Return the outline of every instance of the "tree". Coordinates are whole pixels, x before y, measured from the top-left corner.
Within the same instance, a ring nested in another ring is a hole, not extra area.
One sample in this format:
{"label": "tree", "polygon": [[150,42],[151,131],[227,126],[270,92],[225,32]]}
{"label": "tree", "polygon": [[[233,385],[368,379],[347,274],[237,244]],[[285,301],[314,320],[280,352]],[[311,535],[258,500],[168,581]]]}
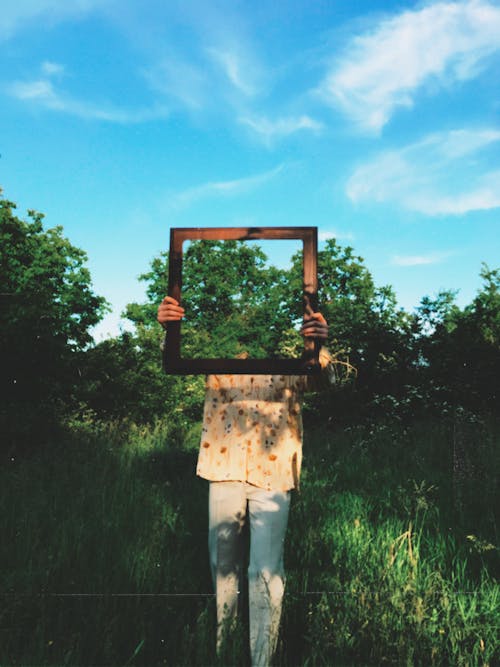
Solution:
{"label": "tree", "polygon": [[[283,314],[283,291],[281,287],[285,279],[283,272],[267,264],[267,257],[257,245],[233,242],[197,242],[189,245],[184,258],[182,299],[186,307],[186,321],[183,327],[183,353],[187,356],[230,356],[244,350],[255,356],[268,356],[276,352],[282,329],[291,324]],[[150,270],[139,277],[147,284],[147,302],[127,304],[124,315],[135,324],[134,334],[123,334],[117,339],[100,343],[88,353],[85,374],[88,404],[99,416],[120,418],[127,417],[140,422],[149,422],[165,417],[179,429],[184,431],[200,418],[204,394],[204,376],[173,377],[165,375],[161,368],[160,347],[164,334],[156,321],[157,306],[167,291],[168,253],[163,253],[152,260]]]}
{"label": "tree", "polygon": [[[300,352],[302,342],[297,330],[302,318],[302,258],[300,253],[295,256],[290,270],[273,268],[258,245],[242,242],[212,241],[190,243],[184,257],[182,298],[186,313],[183,334],[184,354],[191,356],[230,356],[244,350],[257,357]],[[331,239],[318,256],[319,306],[331,324],[330,349],[350,359],[358,367],[361,387],[358,404],[376,391],[391,389],[401,378],[401,371],[411,364],[413,351],[407,350],[409,337],[415,325],[414,319],[397,309],[394,293],[390,287],[377,288],[362,259],[355,255],[352,248],[343,248]],[[157,305],[165,294],[168,257],[166,252],[152,261],[151,270],[140,277],[147,283],[147,302],[143,304],[129,304],[125,314],[136,324],[135,343],[142,349],[150,349],[157,359],[160,332],[156,320]],[[193,406],[180,390],[176,397],[180,405],[194,414]],[[321,403],[315,399],[315,404],[328,414],[332,396],[325,395]],[[202,392],[196,392],[200,402],[198,410],[200,415]],[[167,385],[163,382],[165,401],[166,405]],[[172,384],[167,395],[172,398]],[[152,395],[151,405],[157,400]],[[152,336],[156,342],[151,346]]]}
{"label": "tree", "polygon": [[500,367],[500,271],[483,265],[480,275],[483,281],[483,285],[471,303],[462,310],[455,303],[456,292],[448,291],[441,292],[433,299],[424,296],[418,311],[424,335],[420,338],[420,353],[423,364],[423,376],[428,386],[455,406],[464,406],[471,409],[495,411],[498,407]]}
{"label": "tree", "polygon": [[[363,401],[367,401],[369,396],[376,392],[397,392],[399,386],[406,381],[414,363],[413,339],[417,331],[416,318],[397,308],[396,297],[391,286],[377,287],[362,257],[355,254],[351,246],[342,247],[333,239],[328,239],[323,250],[318,251],[318,300],[320,310],[325,314],[330,326],[329,346],[332,351],[346,355],[358,371],[357,387],[363,390]],[[301,259],[299,254],[295,259],[290,282],[299,284]]]}
{"label": "tree", "polygon": [[0,350],[2,369],[3,401],[0,410],[0,423],[11,444],[23,439],[33,439],[33,434],[47,429],[59,415],[75,403],[82,353],[92,340],[89,329],[99,321],[106,309],[106,301],[92,292],[89,270],[85,267],[86,254],[71,244],[63,235],[62,227],[43,230],[43,215],[34,211],[28,211],[29,221],[23,221],[14,215],[15,204],[1,197],[0,202],[0,273],[2,304],[0,316]]}
{"label": "tree", "polygon": [[[399,397],[406,391],[405,387],[411,381],[415,366],[415,340],[418,333],[418,323],[415,317],[398,308],[394,292],[391,286],[377,287],[362,257],[356,255],[352,247],[343,247],[333,239],[329,239],[318,253],[318,304],[330,324],[329,349],[341,359],[348,359],[357,370],[357,379],[354,391],[337,393],[334,389],[313,398],[305,404],[316,416],[336,422],[342,414],[342,419],[359,421],[368,413],[373,413],[373,399],[382,393]],[[292,290],[301,285],[301,258],[299,253],[294,259],[289,281]],[[301,314],[297,305],[295,316]]]}
{"label": "tree", "polygon": [[138,424],[144,424],[167,419],[178,431],[179,438],[195,422],[200,418],[204,392],[203,376],[179,377],[165,374],[162,369],[160,345],[163,337],[159,325],[147,327],[138,324],[134,333],[124,332],[118,337],[107,339],[87,350],[82,368],[82,399],[99,420],[122,420]]}
{"label": "tree", "polygon": [[[319,307],[330,323],[329,349],[357,367],[358,377],[354,391],[337,393],[333,390],[307,400],[306,409],[321,419],[358,420],[387,412],[410,418],[425,411],[428,405],[452,399],[482,405],[498,396],[499,358],[499,272],[484,268],[482,275],[486,285],[471,305],[462,311],[455,305],[453,292],[440,293],[436,299],[424,298],[417,314],[413,316],[398,308],[394,291],[390,286],[377,287],[363,260],[349,247],[341,247],[332,238],[318,254]],[[285,351],[298,354],[302,343],[296,327],[301,320],[302,258],[297,253],[289,270],[271,267],[259,245],[233,242],[194,242],[185,253],[182,297],[186,312],[183,334],[185,356],[229,356],[244,349],[254,356],[266,356]],[[126,316],[135,323],[135,332],[90,350],[96,381],[88,397],[92,406],[110,416],[129,416],[142,422],[165,417],[186,429],[200,418],[203,398],[203,377],[173,377],[162,374],[159,349],[163,333],[156,321],[156,309],[166,291],[168,255],[164,253],[152,261],[151,269],[140,278],[147,283],[147,302],[127,305]],[[106,371],[105,355],[111,355],[113,372]]]}

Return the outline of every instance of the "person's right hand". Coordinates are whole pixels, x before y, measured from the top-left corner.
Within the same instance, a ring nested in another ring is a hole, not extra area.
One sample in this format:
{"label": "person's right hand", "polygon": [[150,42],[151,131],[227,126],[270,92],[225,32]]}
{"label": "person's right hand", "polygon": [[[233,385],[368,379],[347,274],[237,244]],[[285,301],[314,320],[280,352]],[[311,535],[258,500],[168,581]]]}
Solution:
{"label": "person's right hand", "polygon": [[172,297],[166,296],[162,301],[158,308],[157,320],[164,328],[168,322],[181,320],[184,317],[185,313],[184,309],[180,306],[178,301]]}

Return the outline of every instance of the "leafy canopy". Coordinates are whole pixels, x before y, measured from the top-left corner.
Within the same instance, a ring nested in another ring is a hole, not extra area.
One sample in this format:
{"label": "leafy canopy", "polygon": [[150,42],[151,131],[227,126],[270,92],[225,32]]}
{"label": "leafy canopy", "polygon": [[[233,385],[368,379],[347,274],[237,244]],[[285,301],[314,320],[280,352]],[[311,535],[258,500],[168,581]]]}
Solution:
{"label": "leafy canopy", "polygon": [[106,309],[105,299],[93,293],[89,271],[85,265],[87,258],[84,252],[74,246],[65,238],[61,226],[45,230],[42,223],[43,215],[30,210],[28,214],[27,222],[14,215],[15,204],[0,197],[0,278],[2,307],[0,311],[0,349],[4,400],[0,416],[3,422],[8,421],[8,432],[27,421],[27,415],[50,415],[74,398],[78,375],[78,362],[83,352],[92,340],[90,328],[98,323]]}

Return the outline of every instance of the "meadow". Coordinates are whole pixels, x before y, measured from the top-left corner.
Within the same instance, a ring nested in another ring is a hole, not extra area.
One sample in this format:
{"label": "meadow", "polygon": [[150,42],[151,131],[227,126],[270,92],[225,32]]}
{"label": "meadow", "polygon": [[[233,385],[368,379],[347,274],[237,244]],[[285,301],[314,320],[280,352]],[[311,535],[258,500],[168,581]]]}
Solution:
{"label": "meadow", "polygon": [[[499,559],[496,518],[500,432],[497,425],[464,415],[405,424],[397,420],[381,420],[376,424],[332,430],[306,425],[305,462],[301,492],[294,495],[286,548],[287,589],[276,665],[422,665],[493,666],[498,661],[500,592],[497,579]],[[122,666],[129,665],[248,665],[244,622],[218,657],[214,651],[214,605],[207,558],[206,483],[194,476],[198,426],[181,436],[162,422],[146,429],[118,423],[98,425],[89,420],[71,423],[46,446],[28,455],[11,457],[0,473],[2,604],[0,611],[0,665]]]}

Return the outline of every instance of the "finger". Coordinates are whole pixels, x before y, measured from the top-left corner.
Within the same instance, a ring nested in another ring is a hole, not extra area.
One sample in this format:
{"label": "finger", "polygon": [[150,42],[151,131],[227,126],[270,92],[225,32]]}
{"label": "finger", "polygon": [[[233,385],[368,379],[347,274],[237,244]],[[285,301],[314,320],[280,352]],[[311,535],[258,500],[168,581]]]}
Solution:
{"label": "finger", "polygon": [[163,300],[162,299],[162,304],[171,304],[177,306],[179,306],[180,305],[178,301],[174,298],[170,296],[165,296]]}
{"label": "finger", "polygon": [[304,317],[304,321],[309,321],[313,319],[321,322],[325,324],[326,324],[326,320],[322,314],[322,313],[318,312],[314,312],[310,311],[312,312],[307,316],[309,317]]}
{"label": "finger", "polygon": [[328,326],[326,321],[323,316],[319,315],[321,316],[318,318],[312,318],[305,320],[304,321],[302,326],[305,327],[313,327],[318,328],[322,327],[327,328]]}
{"label": "finger", "polygon": [[183,318],[185,314],[184,309],[179,306],[175,306],[171,304],[163,304],[159,306],[157,316],[157,321],[161,324],[170,321],[177,321]]}
{"label": "finger", "polygon": [[318,338],[325,339],[329,336],[327,336],[327,332],[323,331],[304,331],[306,332],[301,332],[303,337],[308,338]]}
{"label": "finger", "polygon": [[170,321],[183,319],[184,315],[184,313],[175,312],[169,311],[165,312],[159,312],[157,316],[158,321],[162,322],[163,321]]}
{"label": "finger", "polygon": [[305,322],[301,329],[301,334],[311,336],[317,335],[318,336],[327,337],[328,333],[328,327],[325,322],[317,320],[310,320],[307,322]]}
{"label": "finger", "polygon": [[157,310],[159,315],[170,316],[184,316],[184,310],[181,308],[168,306],[170,307],[161,307]]}
{"label": "finger", "polygon": [[180,311],[184,312],[184,308],[178,304],[178,302],[174,300],[166,302],[163,300],[160,304],[158,308],[160,310],[165,310]]}
{"label": "finger", "polygon": [[325,338],[328,336],[328,330],[324,328],[306,328],[301,330],[301,334],[304,336],[313,336]]}
{"label": "finger", "polygon": [[185,312],[184,308],[180,307],[181,306],[165,305],[161,305],[158,309],[159,314],[160,313],[169,314],[178,314],[183,315]]}

